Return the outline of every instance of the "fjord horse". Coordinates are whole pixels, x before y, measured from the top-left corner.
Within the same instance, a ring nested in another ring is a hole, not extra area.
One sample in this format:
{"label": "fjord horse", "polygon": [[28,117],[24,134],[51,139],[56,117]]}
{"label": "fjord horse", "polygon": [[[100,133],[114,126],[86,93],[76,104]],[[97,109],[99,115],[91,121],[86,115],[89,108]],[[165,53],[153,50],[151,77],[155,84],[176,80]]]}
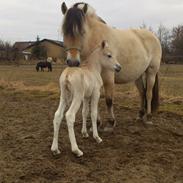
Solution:
{"label": "fjord horse", "polygon": [[37,73],[39,71],[39,67],[43,73],[44,72],[44,68],[48,68],[48,72],[52,72],[52,64],[49,62],[45,61],[41,61],[37,63],[36,67]]}
{"label": "fjord horse", "polygon": [[[65,114],[67,123],[72,152],[79,157],[83,155],[83,152],[79,149],[76,141],[74,129],[75,117],[80,107],[81,103],[83,103],[83,108],[82,112],[83,120],[83,124],[81,132],[82,132],[83,136],[87,138],[88,136],[86,124],[87,118],[89,111],[89,106],[91,106],[91,116],[93,132],[93,137],[96,141],[98,143],[102,142],[102,139],[99,137],[97,129],[97,123],[98,103],[100,96],[100,91],[103,84],[101,74],[102,69],[108,70],[112,72],[118,72],[122,69],[119,63],[118,63],[106,41],[103,41],[101,45],[97,47],[87,59],[87,63],[86,63],[85,67],[67,67],[62,73],[60,77],[60,85],[61,93],[59,106],[55,114],[53,122],[54,130],[54,135],[51,150],[54,154],[59,154],[60,152],[58,148],[58,136],[60,124],[63,118],[66,107],[70,107]],[[91,103],[91,105],[88,104]]]}
{"label": "fjord horse", "polygon": [[113,28],[109,26],[96,14],[94,9],[89,5],[85,3],[77,3],[68,9],[65,3],[62,3],[61,9],[64,17],[62,28],[65,48],[67,53],[67,62],[68,66],[79,66],[81,60],[84,60],[91,52],[102,40],[107,40],[111,46],[113,52],[123,69],[117,74],[108,70],[102,69],[102,78],[104,85],[106,101],[107,106],[110,116],[110,128],[105,129],[110,129],[116,125],[115,117],[113,111],[113,95],[114,83],[124,83],[135,82],[141,98],[141,108],[139,112],[139,117],[145,121],[150,123],[151,114],[158,109],[159,101],[158,72],[159,70],[162,52],[160,43],[156,36],[148,30],[142,29],[136,29],[122,30]]}

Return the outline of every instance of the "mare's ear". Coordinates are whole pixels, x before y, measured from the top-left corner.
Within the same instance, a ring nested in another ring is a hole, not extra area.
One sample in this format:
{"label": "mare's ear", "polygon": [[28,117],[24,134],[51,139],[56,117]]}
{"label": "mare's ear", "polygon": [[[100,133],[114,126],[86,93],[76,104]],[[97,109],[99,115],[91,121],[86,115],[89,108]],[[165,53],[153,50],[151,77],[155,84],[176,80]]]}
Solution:
{"label": "mare's ear", "polygon": [[88,9],[88,6],[85,2],[85,4],[83,8],[83,13],[84,11],[85,15]]}
{"label": "mare's ear", "polygon": [[103,48],[108,47],[108,44],[106,40],[103,40],[101,44],[102,49],[105,49]]}
{"label": "mare's ear", "polygon": [[67,7],[64,1],[61,6],[61,8],[63,15],[65,14],[67,10]]}

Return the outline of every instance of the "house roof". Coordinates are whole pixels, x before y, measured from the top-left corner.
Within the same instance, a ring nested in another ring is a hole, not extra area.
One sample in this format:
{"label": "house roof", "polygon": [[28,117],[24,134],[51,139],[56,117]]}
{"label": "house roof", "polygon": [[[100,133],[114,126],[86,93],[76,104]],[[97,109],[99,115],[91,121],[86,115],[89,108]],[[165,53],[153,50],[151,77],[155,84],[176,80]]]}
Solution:
{"label": "house roof", "polygon": [[[59,46],[62,47],[64,47],[63,42],[55,40],[48,39],[44,39],[40,41],[39,40],[39,44],[46,41]],[[32,47],[35,46],[36,42],[34,42],[30,45],[29,45],[22,50],[24,50]]]}
{"label": "house roof", "polygon": [[14,43],[13,48],[17,49],[18,51],[22,51],[27,47],[35,43],[36,42],[30,41],[26,41],[28,42],[25,41],[23,42],[15,42],[15,45]]}

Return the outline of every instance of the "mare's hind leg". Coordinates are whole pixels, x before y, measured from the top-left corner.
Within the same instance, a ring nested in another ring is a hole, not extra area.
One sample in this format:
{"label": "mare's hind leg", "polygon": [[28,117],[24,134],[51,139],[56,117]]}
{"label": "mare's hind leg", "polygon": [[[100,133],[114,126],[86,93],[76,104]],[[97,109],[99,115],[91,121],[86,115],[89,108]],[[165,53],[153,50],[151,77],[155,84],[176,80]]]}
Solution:
{"label": "mare's hind leg", "polygon": [[145,114],[146,110],[145,104],[146,102],[146,94],[145,87],[144,85],[142,76],[140,76],[135,82],[135,84],[138,90],[140,98],[140,109],[139,114],[137,118],[137,120],[141,120]]}
{"label": "mare's hind leg", "polygon": [[58,148],[58,137],[60,125],[62,121],[64,112],[66,105],[66,104],[63,98],[61,97],[60,96],[60,101],[59,106],[56,112],[55,113],[53,122],[54,130],[53,142],[52,143],[51,150],[53,153],[54,154],[60,154],[60,152]]}
{"label": "mare's hind leg", "polygon": [[155,82],[156,74],[158,74],[154,72],[152,68],[148,68],[146,72],[147,72],[146,75],[146,83],[147,81],[146,85],[147,89],[146,90],[147,106],[146,114],[145,119],[146,123],[151,124],[153,123],[150,120],[152,112],[151,104],[153,95],[153,89]]}
{"label": "mare's hind leg", "polygon": [[73,99],[72,103],[69,109],[66,113],[66,119],[68,128],[69,136],[70,141],[71,145],[72,152],[75,154],[79,157],[83,155],[83,153],[78,147],[75,136],[74,128],[75,118],[76,114],[79,109],[80,105],[81,105],[82,97],[78,96],[74,96]]}

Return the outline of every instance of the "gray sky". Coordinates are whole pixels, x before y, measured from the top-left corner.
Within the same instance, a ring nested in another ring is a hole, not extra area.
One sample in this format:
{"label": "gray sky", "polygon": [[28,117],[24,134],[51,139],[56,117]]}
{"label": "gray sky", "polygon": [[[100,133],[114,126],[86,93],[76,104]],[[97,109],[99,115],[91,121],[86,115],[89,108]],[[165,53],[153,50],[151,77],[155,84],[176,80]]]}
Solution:
{"label": "gray sky", "polygon": [[[12,43],[15,41],[24,41],[35,40],[36,36],[39,35],[41,39],[46,38],[53,39],[57,39],[61,40],[60,29],[61,24],[63,16],[60,10],[61,0],[0,0],[0,39],[5,40],[11,41]],[[155,31],[160,23],[161,23],[170,28],[179,24],[183,24],[183,0],[113,0],[109,1],[105,0],[83,0],[88,3],[96,9],[97,14],[103,18],[109,25],[119,28],[124,28],[139,27],[143,22],[149,26],[152,26]],[[68,7],[74,3],[79,1],[69,0],[65,0]]]}

